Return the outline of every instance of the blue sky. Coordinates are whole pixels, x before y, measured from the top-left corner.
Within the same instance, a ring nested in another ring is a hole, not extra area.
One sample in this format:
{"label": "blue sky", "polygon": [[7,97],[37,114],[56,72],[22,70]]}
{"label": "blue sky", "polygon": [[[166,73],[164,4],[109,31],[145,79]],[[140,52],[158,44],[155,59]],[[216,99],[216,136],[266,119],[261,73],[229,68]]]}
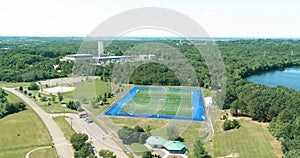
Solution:
{"label": "blue sky", "polygon": [[[118,13],[124,11],[141,7],[161,7],[175,10],[188,16],[196,21],[207,31],[210,36],[215,37],[289,37],[300,38],[300,1],[294,0],[278,1],[280,0],[253,0],[249,1],[233,0],[189,0],[185,1],[181,0],[1,0],[0,5],[0,36],[86,36],[99,24],[105,20]],[[129,33],[129,35],[145,36],[152,35],[169,35],[169,33],[163,33],[159,31],[147,30]]]}

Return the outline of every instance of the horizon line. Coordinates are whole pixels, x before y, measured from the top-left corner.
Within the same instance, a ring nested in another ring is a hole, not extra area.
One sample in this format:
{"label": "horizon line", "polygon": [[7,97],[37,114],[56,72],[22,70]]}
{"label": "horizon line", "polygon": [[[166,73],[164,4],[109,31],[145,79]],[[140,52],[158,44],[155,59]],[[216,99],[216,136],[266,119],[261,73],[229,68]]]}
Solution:
{"label": "horizon line", "polygon": [[[210,36],[204,37],[199,36],[197,37],[189,36],[191,37],[171,36],[105,36],[102,38],[178,38],[200,38],[223,39],[300,39],[300,37],[270,37],[263,37],[255,36],[257,37],[247,36]],[[38,38],[87,38],[90,36],[43,36],[19,35],[21,36],[17,35],[9,36],[4,35],[0,35],[0,37],[21,37]]]}

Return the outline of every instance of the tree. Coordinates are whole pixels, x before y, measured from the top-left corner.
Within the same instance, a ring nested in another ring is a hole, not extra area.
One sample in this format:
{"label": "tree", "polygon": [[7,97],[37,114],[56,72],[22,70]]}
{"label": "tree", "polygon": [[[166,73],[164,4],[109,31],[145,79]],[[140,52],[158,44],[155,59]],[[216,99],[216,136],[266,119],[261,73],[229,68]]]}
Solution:
{"label": "tree", "polygon": [[62,102],[64,98],[62,93],[60,92],[59,91],[57,95],[58,95],[59,102],[61,103]]}
{"label": "tree", "polygon": [[54,104],[56,100],[56,96],[54,95],[53,94],[51,99]]}
{"label": "tree", "polygon": [[93,147],[89,144],[84,144],[86,145],[82,146],[79,150],[75,152],[74,157],[77,158],[96,158],[95,154],[94,153]]}
{"label": "tree", "polygon": [[142,158],[152,158],[153,156],[151,152],[150,151],[146,151],[142,154]]}
{"label": "tree", "polygon": [[66,107],[73,110],[77,110],[78,108],[75,103],[74,101],[69,101],[66,106],[68,106]]}
{"label": "tree", "polygon": [[99,156],[101,157],[102,156],[104,158],[116,158],[116,154],[115,156],[113,152],[108,150],[103,149],[99,151]]}
{"label": "tree", "polygon": [[70,141],[73,147],[76,151],[80,150],[85,144],[85,143],[88,139],[88,135],[87,135],[83,133],[76,133],[72,135],[70,139]]}
{"label": "tree", "polygon": [[19,91],[23,92],[21,91],[23,91],[23,87],[21,86],[19,87]]}
{"label": "tree", "polygon": [[150,133],[152,129],[150,125],[147,125],[145,131],[148,133]]}
{"label": "tree", "polygon": [[210,158],[210,156],[209,156],[207,151],[205,149],[201,140],[199,138],[194,145],[193,148],[193,156],[196,158]]}
{"label": "tree", "polygon": [[45,96],[41,96],[40,98],[41,102],[46,102],[47,101],[47,97]]}
{"label": "tree", "polygon": [[177,128],[174,126],[171,126],[167,127],[167,133],[170,141],[171,140],[176,140],[179,136],[179,134]]}
{"label": "tree", "polygon": [[92,99],[90,103],[93,108],[98,108],[98,104],[99,105],[97,101],[97,99]]}
{"label": "tree", "polygon": [[223,130],[226,130],[224,131],[229,130],[231,129],[231,121],[227,119],[226,119],[223,124]]}
{"label": "tree", "polygon": [[139,143],[144,144],[146,140],[150,135],[150,133],[145,133],[144,129],[142,127],[138,126],[137,126],[133,128],[129,128],[131,127],[124,126],[123,128],[118,131],[118,135],[120,139],[121,139],[124,144]]}
{"label": "tree", "polygon": [[28,86],[29,91],[30,90],[39,90],[39,85],[38,87],[37,83],[34,82],[32,83]]}
{"label": "tree", "polygon": [[239,128],[240,126],[239,122],[236,120],[230,120],[226,119],[223,124],[223,130],[226,130],[224,131],[236,128]]}

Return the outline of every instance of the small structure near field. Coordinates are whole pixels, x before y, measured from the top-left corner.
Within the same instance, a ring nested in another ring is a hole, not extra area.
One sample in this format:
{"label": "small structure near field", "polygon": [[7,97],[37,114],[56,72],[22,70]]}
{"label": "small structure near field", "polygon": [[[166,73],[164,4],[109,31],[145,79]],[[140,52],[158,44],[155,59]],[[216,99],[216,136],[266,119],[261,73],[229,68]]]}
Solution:
{"label": "small structure near field", "polygon": [[183,143],[179,141],[171,141],[167,140],[160,136],[150,136],[146,141],[146,146],[150,147],[154,149],[166,149],[169,153],[174,154],[184,154],[187,150],[187,149]]}

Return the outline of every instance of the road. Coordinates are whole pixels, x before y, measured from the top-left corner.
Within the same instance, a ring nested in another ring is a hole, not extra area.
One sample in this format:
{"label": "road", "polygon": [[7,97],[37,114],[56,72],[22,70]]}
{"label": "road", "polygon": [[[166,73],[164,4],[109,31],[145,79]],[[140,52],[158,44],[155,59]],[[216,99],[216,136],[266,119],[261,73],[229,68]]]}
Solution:
{"label": "road", "polygon": [[98,152],[102,149],[107,149],[114,152],[117,157],[120,158],[128,158],[128,157],[120,147],[112,140],[110,135],[105,133],[100,127],[93,122],[94,123],[88,123],[83,120],[85,119],[81,119],[77,116],[79,115],[71,114],[70,114],[70,118],[67,118],[66,120],[71,124],[71,117],[72,119],[72,127],[76,132],[80,132],[85,133],[89,136],[91,142],[92,141],[93,142],[93,146],[94,146],[97,152]]}
{"label": "road", "polygon": [[39,116],[42,120],[46,126],[52,138],[54,145],[55,148],[59,157],[66,158],[72,158],[73,156],[73,152],[69,143],[66,139],[62,131],[61,130],[54,121],[50,115],[49,115],[40,107],[33,101],[23,94],[17,91],[13,88],[6,88],[4,87],[3,89],[8,91],[14,94],[20,98],[30,106]]}

